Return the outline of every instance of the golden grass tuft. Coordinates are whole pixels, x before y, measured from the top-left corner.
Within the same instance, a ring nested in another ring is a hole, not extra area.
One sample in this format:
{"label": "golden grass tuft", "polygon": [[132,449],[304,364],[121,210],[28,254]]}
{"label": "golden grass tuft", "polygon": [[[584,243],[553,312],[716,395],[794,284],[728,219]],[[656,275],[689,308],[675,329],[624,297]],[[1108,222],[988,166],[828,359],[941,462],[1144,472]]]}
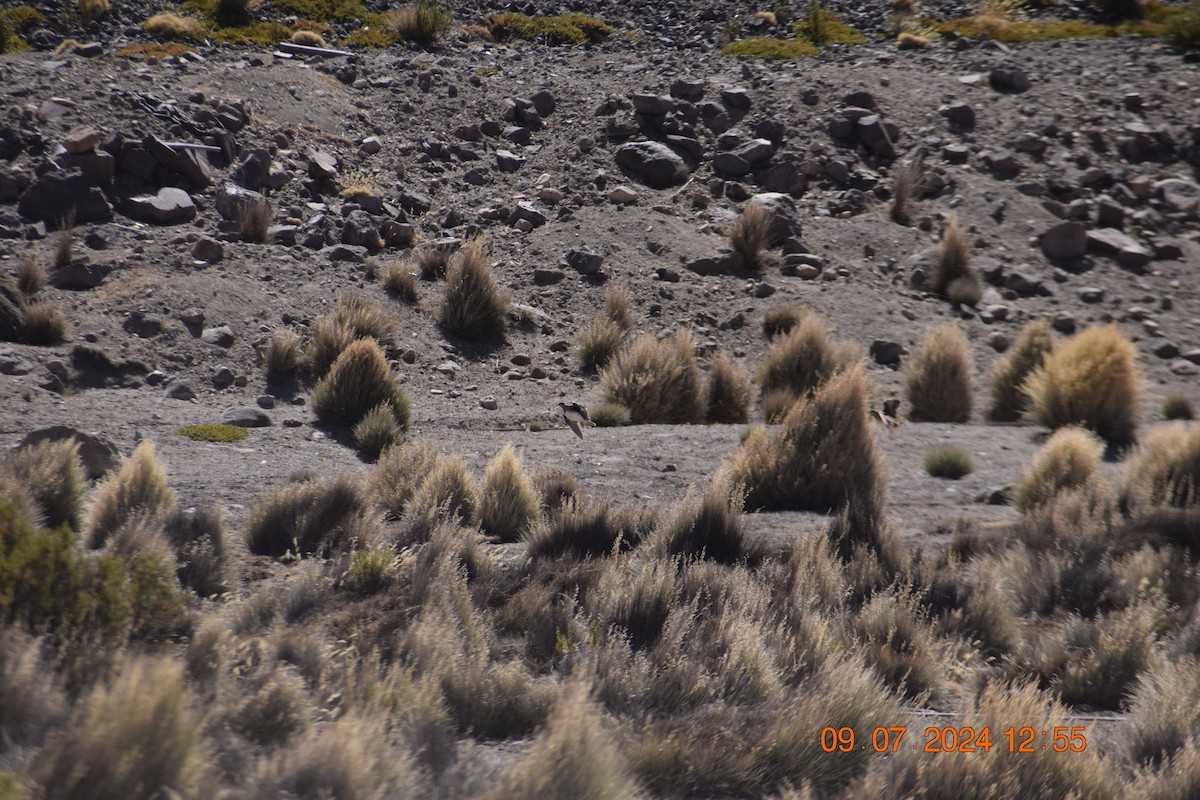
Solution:
{"label": "golden grass tuft", "polygon": [[164,532],[179,564],[178,575],[180,582],[194,591],[201,597],[213,597],[229,591],[229,565],[230,545],[223,512],[218,504],[186,509],[178,509],[167,519]]}
{"label": "golden grass tuft", "polygon": [[400,260],[391,263],[385,268],[382,279],[382,286],[409,305],[416,305],[419,301],[416,276],[407,260]]}
{"label": "golden grass tuft", "polygon": [[970,418],[972,407],[971,378],[973,366],[970,345],[962,328],[954,323],[945,323],[926,334],[917,352],[909,361],[906,379],[907,395],[910,406],[909,417],[915,421],[966,423]]}
{"label": "golden grass tuft", "polygon": [[783,334],[787,334],[797,326],[805,316],[805,310],[796,306],[783,306],[770,309],[764,314],[762,326],[764,334],[770,341]]}
{"label": "golden grass tuft", "polygon": [[1164,399],[1162,407],[1162,417],[1166,420],[1194,420],[1196,416],[1195,406],[1191,398],[1184,394],[1174,393]]}
{"label": "golden grass tuft", "polygon": [[628,341],[628,331],[607,316],[598,316],[582,329],[579,335],[579,365],[582,370],[589,372],[595,372],[607,366]]}
{"label": "golden grass tuft", "polygon": [[201,33],[201,26],[199,22],[193,19],[168,12],[164,12],[153,15],[142,24],[146,31],[157,38],[174,40],[183,39],[194,39]]}
{"label": "golden grass tuft", "polygon": [[355,442],[359,450],[368,461],[376,461],[384,450],[402,441],[404,432],[390,404],[385,401],[371,409],[354,425],[353,432]]}
{"label": "golden grass tuft", "polygon": [[275,377],[287,377],[295,374],[300,365],[300,339],[291,329],[281,328],[272,332],[264,353],[265,366],[268,376]]}
{"label": "golden grass tuft", "polygon": [[744,423],[748,420],[748,409],[753,397],[753,388],[748,374],[744,368],[727,353],[722,352],[713,363],[709,371],[705,392],[705,421],[709,423],[733,424]]}
{"label": "golden grass tuft", "polygon": [[503,541],[518,541],[526,536],[538,518],[540,512],[538,496],[523,468],[521,460],[511,444],[506,443],[489,464],[485,473],[480,503],[480,520],[483,531],[499,538]]}
{"label": "golden grass tuft", "polygon": [[629,408],[633,424],[664,423],[696,423],[703,419],[702,373],[695,355],[692,336],[687,329],[681,329],[662,341],[649,334],[642,334],[601,370],[600,377],[606,400]]}
{"label": "golden grass tuft", "polygon": [[1019,510],[1026,511],[1047,504],[1064,491],[1091,488],[1100,489],[1106,484],[1100,466],[1105,447],[1103,441],[1090,431],[1076,426],[1067,426],[1056,431],[1035,455],[1029,468],[1016,488],[1015,503]]}
{"label": "golden grass tuft", "polygon": [[739,489],[714,484],[701,497],[691,493],[676,503],[651,536],[650,546],[657,555],[669,557],[682,556],[688,559],[704,559],[731,565],[743,561],[752,555],[742,518],[744,499]]}
{"label": "golden grass tuft", "polygon": [[174,497],[162,465],[156,455],[153,440],[144,440],[135,449],[129,458],[124,461],[117,472],[104,479],[97,487],[94,493],[86,527],[89,545],[94,549],[102,548],[111,536],[126,524],[138,519],[163,520],[174,506]]}
{"label": "golden grass tuft", "polygon": [[82,505],[87,486],[79,453],[79,444],[74,439],[55,442],[43,442],[11,451],[3,465],[14,477],[26,487],[41,513],[41,520],[46,527],[55,528],[65,524],[73,530],[79,530],[82,517]]}
{"label": "golden grass tuft", "polygon": [[336,323],[350,330],[356,338],[375,338],[382,346],[392,342],[399,327],[398,320],[386,312],[375,302],[361,293],[351,291],[340,294],[333,312],[333,318]]}
{"label": "golden grass tuft", "polygon": [[323,37],[317,32],[306,30],[298,30],[292,34],[291,41],[294,44],[304,46],[322,48],[326,47],[326,43]]}
{"label": "golden grass tuft", "polygon": [[745,207],[735,220],[728,235],[731,248],[741,255],[747,268],[757,270],[763,266],[763,252],[767,245],[773,222],[771,212],[759,203],[751,203]]}
{"label": "golden grass tuft", "polygon": [[923,165],[921,159],[918,157],[894,169],[892,184],[892,199],[889,211],[890,218],[895,222],[906,226],[911,220],[910,207],[910,201],[920,184],[923,176]]}
{"label": "golden grass tuft", "polygon": [[27,300],[33,298],[45,288],[47,281],[45,271],[39,259],[32,254],[28,254],[18,263],[17,276],[17,286],[21,293]]}
{"label": "golden grass tuft", "polygon": [[814,312],[805,312],[797,325],[784,335],[778,336],[773,340],[766,359],[759,370],[758,381],[764,398],[772,392],[784,390],[796,397],[808,395],[859,360],[860,354],[855,346],[847,342],[839,342],[833,338],[823,318]]}
{"label": "golden grass tuft", "polygon": [[1115,325],[1090,327],[1063,342],[1025,381],[1024,390],[1031,400],[1032,413],[1038,422],[1053,429],[1074,424],[1089,428],[1111,444],[1124,445],[1134,441],[1144,381],[1137,359],[1137,349]]}
{"label": "golden grass tuft", "polygon": [[1139,502],[1178,508],[1200,508],[1200,425],[1193,423],[1173,422],[1155,427],[1130,455],[1126,469],[1127,492]]}
{"label": "golden grass tuft", "polygon": [[1033,371],[1040,367],[1047,356],[1054,349],[1054,338],[1050,322],[1045,319],[1038,319],[1026,324],[1011,349],[993,367],[991,375],[991,389],[992,401],[988,417],[995,421],[1010,421],[1018,419],[1029,407],[1030,399],[1023,389],[1024,382]]}
{"label": "golden grass tuft", "polygon": [[328,373],[318,381],[310,396],[314,412],[322,422],[346,425],[355,425],[374,408],[382,403],[389,404],[397,422],[403,431],[407,429],[411,412],[407,395],[397,382],[378,343],[371,339],[359,339],[350,343],[333,364]]}
{"label": "golden grass tuft", "polygon": [[955,302],[967,305],[976,305],[982,294],[982,286],[977,273],[970,264],[970,247],[966,232],[960,226],[956,217],[951,217],[943,232],[931,279],[931,287],[934,291],[947,297]]}
{"label": "golden grass tuft", "polygon": [[445,516],[456,518],[466,525],[474,524],[478,516],[480,501],[479,489],[464,460],[456,455],[440,459],[419,485],[406,507],[406,516],[416,518],[431,516]]}
{"label": "golden grass tuft", "polygon": [[608,286],[605,293],[605,299],[604,316],[624,330],[631,330],[633,322],[631,309],[632,296],[628,288],[622,284],[613,283]]}
{"label": "golden grass tuft", "polygon": [[898,35],[896,41],[896,45],[899,50],[907,50],[922,49],[927,47],[931,44],[931,40],[927,37],[905,31],[901,31]]}
{"label": "golden grass tuft", "polygon": [[431,44],[440,40],[452,27],[453,17],[450,11],[441,0],[417,0],[413,4],[402,6],[385,14],[385,26],[403,41],[424,44]]}
{"label": "golden grass tuft", "polygon": [[62,342],[65,338],[67,330],[67,322],[63,314],[55,303],[47,301],[39,301],[26,305],[22,310],[22,322],[24,329],[26,342],[37,345],[47,345]]}
{"label": "golden grass tuft", "polygon": [[924,467],[927,473],[933,477],[957,480],[969,474],[974,471],[974,464],[968,452],[956,446],[950,445],[942,445],[928,452],[924,460]]}
{"label": "golden grass tuft", "polygon": [[111,6],[109,0],[76,0],[76,7],[81,19],[85,24],[89,24],[111,13]]}
{"label": "golden grass tuft", "polygon": [[238,214],[236,222],[239,235],[243,241],[254,243],[267,243],[270,235],[270,227],[274,217],[274,206],[268,198],[256,194],[238,205]]}
{"label": "golden grass tuft", "polygon": [[[567,497],[564,491],[573,488],[572,483],[553,485],[560,500],[560,511],[533,528],[526,539],[528,556],[534,559],[554,559],[566,556],[580,559],[605,556],[621,550],[627,550],[642,540],[653,527],[653,517],[638,510],[614,509],[609,501],[585,500],[577,494]],[[544,498],[552,486],[544,483],[542,489]],[[548,508],[554,509],[552,496],[546,504]]]}
{"label": "golden grass tuft", "polygon": [[437,451],[433,446],[421,441],[409,440],[384,450],[368,479],[369,492],[377,504],[391,516],[397,518],[403,516],[407,506],[421,484],[433,469],[438,459]]}
{"label": "golden grass tuft", "polygon": [[357,338],[351,329],[330,316],[318,318],[315,323],[313,335],[305,351],[305,362],[310,373],[317,378],[325,376],[332,365],[346,348]]}
{"label": "golden grass tuft", "polygon": [[366,496],[357,482],[345,475],[327,483],[315,481],[286,485],[257,503],[250,513],[246,525],[246,544],[252,554],[280,557],[293,552],[303,556],[322,555],[349,548],[362,530],[358,523],[366,507]]}
{"label": "golden grass tuft", "polygon": [[448,273],[445,293],[439,316],[439,323],[448,333],[468,339],[477,339],[504,335],[511,300],[497,285],[490,263],[488,249],[483,238],[478,236],[471,239],[463,249],[461,258]]}

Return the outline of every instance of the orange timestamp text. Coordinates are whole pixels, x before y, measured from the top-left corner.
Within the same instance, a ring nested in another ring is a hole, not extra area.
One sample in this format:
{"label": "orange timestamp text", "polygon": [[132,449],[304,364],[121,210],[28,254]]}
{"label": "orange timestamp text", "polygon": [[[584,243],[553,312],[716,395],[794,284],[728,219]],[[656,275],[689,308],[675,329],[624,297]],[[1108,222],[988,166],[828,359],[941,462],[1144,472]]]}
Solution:
{"label": "orange timestamp text", "polygon": [[1082,752],[1087,747],[1086,728],[1082,726],[1058,726],[1044,730],[1031,727],[1010,727],[1002,731],[994,742],[990,728],[928,726],[914,744],[912,737],[905,743],[908,726],[874,727],[869,743],[857,741],[854,729],[849,727],[830,727],[821,729],[821,747],[824,752],[847,752],[870,749],[876,752],[899,752],[903,746],[929,753],[942,752],[989,752],[995,747],[999,752],[1020,753],[1032,753],[1050,750],[1056,752]]}

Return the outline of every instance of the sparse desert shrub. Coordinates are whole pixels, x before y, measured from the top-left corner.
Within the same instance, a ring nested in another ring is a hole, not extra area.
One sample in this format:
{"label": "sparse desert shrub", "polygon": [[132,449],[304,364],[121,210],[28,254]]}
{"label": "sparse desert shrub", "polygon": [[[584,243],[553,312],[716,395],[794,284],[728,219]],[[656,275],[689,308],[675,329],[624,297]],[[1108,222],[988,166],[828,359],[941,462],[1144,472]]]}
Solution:
{"label": "sparse desert shrub", "polygon": [[96,488],[89,514],[87,528],[89,546],[96,549],[104,546],[110,536],[127,523],[137,518],[162,520],[174,507],[174,497],[164,470],[155,453],[154,442],[145,439],[122,464],[117,472],[104,479]]}
{"label": "sparse desert shrub", "polygon": [[[13,747],[38,747],[49,730],[60,725],[66,715],[67,706],[61,682],[44,656],[42,640],[28,635],[13,627],[6,627],[0,634],[0,741],[6,749]],[[0,798],[6,796],[0,786]]]}
{"label": "sparse desert shrub", "polygon": [[892,200],[889,212],[890,218],[897,223],[907,225],[910,220],[909,202],[921,182],[923,171],[923,167],[920,158],[916,158],[895,169],[892,182]]}
{"label": "sparse desert shrub", "polygon": [[477,339],[504,334],[511,300],[498,287],[489,262],[489,252],[482,237],[475,237],[463,248],[461,260],[448,272],[445,295],[439,316],[439,323],[448,333],[469,339]]}
{"label": "sparse desert shrub", "polygon": [[[778,424],[783,421],[798,399],[798,395],[787,389],[775,389],[763,395],[761,404],[764,420],[769,424]],[[742,440],[744,444],[749,432],[743,434]]]}
{"label": "sparse desert shrub", "polygon": [[194,39],[200,32],[200,24],[195,20],[168,12],[164,12],[153,15],[143,23],[143,27],[153,36],[163,39]]}
{"label": "sparse desert shrub", "polygon": [[100,18],[108,15],[111,11],[111,6],[108,0],[76,0],[77,9],[84,24],[88,24]]}
{"label": "sparse desert shrub", "polygon": [[228,569],[229,542],[222,509],[215,505],[184,509],[177,509],[166,521],[164,533],[178,560],[178,577],[182,585],[190,588],[201,597],[210,597],[222,594],[229,590]]}
{"label": "sparse desert shrub", "polygon": [[365,296],[356,292],[346,292],[339,295],[333,314],[333,318],[337,324],[350,330],[356,338],[374,338],[381,344],[387,344],[393,340],[399,326],[398,320],[387,313],[376,303]]}
{"label": "sparse desert shrub", "polygon": [[243,701],[231,716],[230,725],[237,733],[256,744],[267,746],[282,745],[308,728],[310,714],[303,682],[281,670],[276,670],[257,690]]}
{"label": "sparse desert shrub", "polygon": [[291,484],[276,491],[253,508],[246,523],[246,543],[253,554],[280,557],[294,551],[303,556],[333,552],[353,544],[349,539],[358,530],[357,523],[366,505],[365,494],[353,479],[343,476],[327,483],[314,482]]}
{"label": "sparse desert shrub", "polygon": [[470,525],[475,521],[479,508],[479,490],[465,462],[458,455],[440,459],[423,480],[406,507],[406,514],[410,517],[443,514],[460,519],[464,523]]}
{"label": "sparse desert shrub", "polygon": [[273,331],[264,353],[264,361],[268,376],[275,377],[284,377],[292,375],[296,372],[300,364],[300,339],[291,329],[281,328]]}
{"label": "sparse desert shrub", "polygon": [[426,247],[417,251],[415,257],[419,272],[422,279],[429,281],[440,279],[446,276],[451,254],[451,251],[440,247]]}
{"label": "sparse desert shrub", "polygon": [[403,430],[397,421],[391,405],[385,402],[368,411],[354,426],[353,433],[356,445],[365,458],[370,461],[376,461],[383,451],[403,440]]}
{"label": "sparse desert shrub", "polygon": [[745,207],[735,220],[728,235],[731,248],[741,255],[747,268],[756,270],[761,268],[763,251],[767,244],[773,220],[771,213],[766,207],[758,203],[751,203]]}
{"label": "sparse desert shrub", "polygon": [[230,443],[245,440],[248,435],[246,430],[239,426],[220,423],[208,423],[181,427],[176,430],[176,434],[197,441],[225,443]]}
{"label": "sparse desert shrub", "polygon": [[567,686],[549,714],[546,727],[535,740],[528,754],[506,774],[499,797],[521,800],[634,800],[642,795],[631,777],[616,743],[602,725],[600,713],[581,686]]}
{"label": "sparse desert shrub", "polygon": [[889,592],[874,595],[854,619],[853,626],[867,662],[881,677],[887,685],[910,699],[937,691],[944,682],[937,660],[934,639],[928,626],[920,617],[920,610],[914,607],[909,598],[898,598]]}
{"label": "sparse desert shrub", "polygon": [[1195,408],[1190,398],[1182,394],[1171,394],[1164,399],[1162,410],[1163,420],[1192,420],[1196,418]]}
{"label": "sparse desert shrub", "polygon": [[989,418],[996,421],[1010,421],[1019,418],[1029,407],[1030,399],[1023,389],[1024,382],[1033,371],[1040,367],[1045,359],[1054,349],[1053,333],[1049,320],[1037,319],[1025,325],[1013,347],[994,365],[991,376],[991,387],[992,403],[989,413]]}
{"label": "sparse desert shrub", "polygon": [[411,412],[408,397],[393,376],[382,350],[373,339],[360,339],[350,343],[334,362],[327,374],[318,381],[311,394],[312,408],[322,422],[347,425],[355,425],[370,411],[382,403],[390,406],[398,424],[403,430],[407,429]]}
{"label": "sparse desert shrub", "polygon": [[764,399],[771,392],[785,390],[796,397],[810,394],[837,374],[843,371],[858,360],[857,350],[850,344],[834,340],[824,320],[813,311],[804,314],[797,326],[773,340],[766,359],[759,371],[758,379]]}
{"label": "sparse desert shrub", "polygon": [[564,470],[558,469],[541,469],[536,472],[534,478],[534,484],[541,501],[541,505],[550,513],[556,512],[563,508],[564,504],[568,501],[579,497],[579,488],[573,476]]}
{"label": "sparse desert shrub", "polygon": [[915,421],[964,423],[969,421],[972,407],[971,378],[973,364],[969,343],[963,329],[955,323],[945,323],[926,334],[915,356],[910,359],[906,379],[908,400],[911,408],[908,416]]}
{"label": "sparse desert shrub", "polygon": [[790,333],[805,317],[805,310],[795,306],[782,306],[770,309],[764,314],[762,326],[764,334],[769,340],[773,340],[782,334]]}
{"label": "sparse desert shrub", "polygon": [[45,288],[47,282],[45,272],[39,260],[34,255],[28,255],[22,258],[18,266],[17,277],[17,286],[23,296],[27,299],[34,297]]}
{"label": "sparse desert shrub", "polygon": [[345,585],[349,590],[362,595],[376,594],[386,588],[393,580],[398,562],[396,552],[389,547],[378,546],[356,550],[351,556],[345,579]]}
{"label": "sparse desert shrub", "polygon": [[319,378],[325,376],[338,357],[356,338],[354,332],[331,317],[323,317],[316,320],[314,333],[305,354],[308,368],[312,375]]}
{"label": "sparse desert shrub", "polygon": [[385,269],[382,281],[383,287],[405,302],[415,306],[418,302],[417,278],[408,261],[402,260],[393,262]]}
{"label": "sparse desert shrub", "polygon": [[317,32],[305,30],[298,30],[291,36],[291,42],[297,45],[322,48],[326,46],[324,38]]}
{"label": "sparse desert shrub", "polygon": [[799,400],[787,415],[780,430],[772,437],[762,428],[754,428],[727,468],[727,479],[746,488],[746,508],[807,509],[825,512],[843,505],[852,498],[872,496],[881,490],[882,466],[868,414],[868,392],[866,375],[860,364],[843,371],[817,390],[812,397]]}
{"label": "sparse desert shrub", "polygon": [[1200,1],[1192,0],[1178,13],[1166,20],[1163,38],[1177,47],[1185,49],[1195,49],[1200,48]]}
{"label": "sparse desert shrub", "polygon": [[134,797],[150,797],[165,790],[189,796],[199,784],[204,770],[200,741],[201,722],[191,708],[179,661],[145,658],[126,662],[110,685],[96,687],[77,705],[70,724],[50,740],[36,759],[33,770],[46,799],[87,798],[94,800],[127,800]]}
{"label": "sparse desert shrub", "polygon": [[713,486],[702,496],[689,495],[678,502],[654,532],[652,541],[663,555],[707,559],[726,564],[734,564],[749,557],[750,550],[741,515],[744,500],[739,491]]}
{"label": "sparse desert shrub", "polygon": [[973,461],[968,453],[961,448],[951,445],[942,445],[928,452],[924,461],[924,467],[927,473],[933,477],[957,480],[973,472],[974,468]]}
{"label": "sparse desert shrub", "polygon": [[1030,396],[1033,413],[1038,422],[1053,429],[1074,424],[1088,428],[1110,443],[1120,445],[1131,443],[1135,436],[1138,410],[1144,381],[1137,360],[1137,349],[1114,325],[1088,328],[1064,342],[1026,379],[1024,390]]}
{"label": "sparse desert shrub", "polygon": [[1055,432],[1037,453],[1015,491],[1015,503],[1018,510],[1027,511],[1050,501],[1063,491],[1091,487],[1099,488],[1105,482],[1099,466],[1104,452],[1104,442],[1088,430],[1075,426],[1068,426]]}
{"label": "sparse desert shrub", "polygon": [[265,197],[256,194],[238,205],[237,226],[239,235],[243,241],[254,243],[267,243],[270,234],[269,230],[274,217],[274,208],[270,200]]}
{"label": "sparse desert shrub", "polygon": [[605,301],[604,316],[625,330],[629,330],[633,323],[631,311],[632,296],[626,285],[613,283],[609,285],[605,293]]}
{"label": "sparse desert shrub", "polygon": [[75,531],[80,528],[83,497],[86,491],[86,481],[79,455],[79,446],[75,439],[55,442],[48,441],[11,451],[4,465],[28,489],[40,512],[45,527],[54,528],[65,524]]}
{"label": "sparse desert shrub", "polygon": [[705,421],[709,423],[736,424],[748,421],[748,411],[753,391],[749,376],[744,369],[727,354],[723,352],[712,364],[706,386],[706,402]]}
{"label": "sparse desert shrub", "polygon": [[527,539],[528,555],[534,559],[569,557],[578,558],[598,557],[633,547],[647,535],[653,526],[653,518],[636,511],[613,509],[609,502],[584,500],[573,494],[561,501],[561,513],[533,527]]}
{"label": "sparse desert shrub", "polygon": [[46,301],[38,301],[25,306],[22,311],[22,322],[25,334],[25,338],[30,344],[41,345],[52,344],[60,342],[65,338],[67,327],[66,319],[56,304]]}
{"label": "sparse desert shrub", "polygon": [[944,230],[931,277],[931,287],[934,291],[947,297],[957,303],[974,306],[982,297],[982,287],[978,274],[970,264],[970,246],[965,231],[960,227],[956,218],[952,217]]}
{"label": "sparse desert shrub", "polygon": [[411,499],[421,484],[432,471],[438,460],[437,449],[423,441],[407,441],[384,450],[368,480],[369,491],[378,505],[395,518],[402,517]]}
{"label": "sparse desert shrub", "polygon": [[581,369],[591,372],[599,370],[607,366],[626,343],[629,333],[618,324],[603,315],[593,320],[581,330],[579,337],[579,362]]}
{"label": "sparse desert shrub", "polygon": [[386,26],[403,41],[424,44],[433,44],[440,40],[450,29],[453,23],[453,18],[451,13],[440,0],[417,0],[411,5],[403,6],[386,14]]}
{"label": "sparse desert shrub", "polygon": [[1200,425],[1176,422],[1156,427],[1134,451],[1129,458],[1126,471],[1128,492],[1141,502],[1178,508],[1200,507]]}
{"label": "sparse desert shrub", "polygon": [[1192,697],[1200,688],[1200,668],[1194,660],[1171,660],[1163,659],[1154,663],[1139,679],[1130,700],[1130,722],[1127,745],[1132,762],[1140,766],[1158,767],[1171,759],[1190,742],[1200,736],[1200,707],[1193,703],[1181,702],[1181,698]]}
{"label": "sparse desert shrub", "polygon": [[607,401],[628,407],[634,424],[663,423],[694,423],[703,419],[702,375],[695,354],[691,335],[686,329],[681,329],[662,342],[647,333],[639,336],[601,371],[601,381]]}
{"label": "sparse desert shrub", "polygon": [[1067,655],[1061,672],[1051,682],[1064,703],[1071,705],[1089,705],[1111,710],[1121,710],[1138,679],[1150,664],[1162,610],[1153,603],[1139,601],[1127,609],[1072,626],[1063,634]]}
{"label": "sparse desert shrub", "polygon": [[525,537],[539,516],[539,500],[532,483],[526,475],[519,457],[511,444],[506,443],[488,466],[485,474],[480,502],[480,520],[483,531],[506,541],[516,541]]}
{"label": "sparse desert shrub", "polygon": [[589,419],[598,427],[617,427],[626,426],[631,423],[631,415],[629,409],[619,404],[606,403],[595,407],[589,412]]}

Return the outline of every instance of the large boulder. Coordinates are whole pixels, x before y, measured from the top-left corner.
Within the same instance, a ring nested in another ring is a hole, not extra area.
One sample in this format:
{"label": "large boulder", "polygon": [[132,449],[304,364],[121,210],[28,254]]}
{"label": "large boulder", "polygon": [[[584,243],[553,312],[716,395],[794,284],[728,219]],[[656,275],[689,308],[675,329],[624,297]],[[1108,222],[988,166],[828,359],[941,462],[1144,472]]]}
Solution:
{"label": "large boulder", "polygon": [[630,177],[649,187],[661,189],[677,185],[685,181],[689,173],[689,167],[682,157],[670,148],[658,142],[635,142],[623,146],[616,152],[615,161]]}
{"label": "large boulder", "polygon": [[1081,222],[1067,221],[1058,224],[1043,233],[1039,240],[1042,251],[1047,258],[1054,261],[1067,261],[1081,258],[1086,253],[1088,241],[1087,229]]}
{"label": "large boulder", "polygon": [[100,187],[79,168],[63,170],[51,170],[38,177],[20,198],[18,210],[24,216],[52,223],[71,217],[77,223],[107,220],[113,216],[113,210]]}
{"label": "large boulder", "polygon": [[107,438],[94,434],[87,433],[65,425],[58,425],[31,431],[19,443],[18,448],[30,447],[42,442],[76,441],[79,445],[79,454],[85,474],[91,480],[99,478],[119,465],[120,455],[116,446]]}
{"label": "large boulder", "polygon": [[760,206],[768,212],[772,220],[767,241],[768,246],[774,246],[780,244],[789,238],[801,236],[802,230],[801,221],[794,202],[789,195],[777,192],[767,192],[754,195],[747,204],[747,209],[751,206]]}

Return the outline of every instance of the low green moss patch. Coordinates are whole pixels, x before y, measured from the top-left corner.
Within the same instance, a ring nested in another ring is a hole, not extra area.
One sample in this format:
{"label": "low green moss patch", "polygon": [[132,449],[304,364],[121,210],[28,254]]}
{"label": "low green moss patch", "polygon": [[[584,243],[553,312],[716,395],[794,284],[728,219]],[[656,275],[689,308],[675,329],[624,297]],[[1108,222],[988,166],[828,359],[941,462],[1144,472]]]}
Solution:
{"label": "low green moss patch", "polygon": [[174,56],[178,57],[195,51],[193,47],[179,43],[135,43],[124,46],[115,54],[120,57],[142,57],[146,59],[163,59]]}
{"label": "low green moss patch", "polygon": [[229,443],[243,440],[247,438],[247,431],[243,428],[238,426],[223,424],[200,424],[181,427],[175,432],[179,435],[198,441]]}
{"label": "low green moss patch", "polygon": [[[1125,36],[1137,36],[1154,37],[1164,35],[1166,25],[1153,19],[1131,20],[1115,25],[1094,24],[1076,20],[1014,20],[992,15],[978,15],[971,17],[955,19],[942,23],[930,23],[941,33],[955,32],[964,37],[986,36],[999,42],[1012,43],[1074,39],[1098,39]],[[1168,13],[1155,15],[1160,19],[1172,20],[1176,17]]]}
{"label": "low green moss patch", "polygon": [[575,45],[599,41],[611,35],[612,28],[597,18],[581,14],[572,14],[552,16],[533,16],[517,13],[506,12],[494,15],[485,20],[485,24],[494,39],[501,41],[517,38],[542,41],[550,45]]}
{"label": "low green moss patch", "polygon": [[254,22],[244,26],[222,28],[213,32],[212,37],[216,40],[230,44],[243,45],[255,45],[263,47],[272,47],[290,38],[293,32],[288,26],[273,22]]}
{"label": "low green moss patch", "polygon": [[36,9],[27,5],[20,5],[2,11],[16,30],[20,31],[24,29],[42,25],[46,20],[44,15]]}
{"label": "low green moss patch", "polygon": [[787,40],[765,37],[759,37],[739,40],[726,45],[721,51],[723,55],[741,57],[764,58],[783,60],[792,60],[819,55],[819,50],[809,42],[796,39]]}
{"label": "low green moss patch", "polygon": [[358,0],[272,0],[272,6],[289,14],[313,21],[325,22],[330,20],[349,22],[356,20],[366,21],[368,17],[372,16],[365,6]]}
{"label": "low green moss patch", "polygon": [[804,18],[797,21],[793,26],[793,32],[798,40],[803,40],[815,45],[842,44],[851,45],[863,43],[866,37],[840,20],[834,12],[814,4]]}

